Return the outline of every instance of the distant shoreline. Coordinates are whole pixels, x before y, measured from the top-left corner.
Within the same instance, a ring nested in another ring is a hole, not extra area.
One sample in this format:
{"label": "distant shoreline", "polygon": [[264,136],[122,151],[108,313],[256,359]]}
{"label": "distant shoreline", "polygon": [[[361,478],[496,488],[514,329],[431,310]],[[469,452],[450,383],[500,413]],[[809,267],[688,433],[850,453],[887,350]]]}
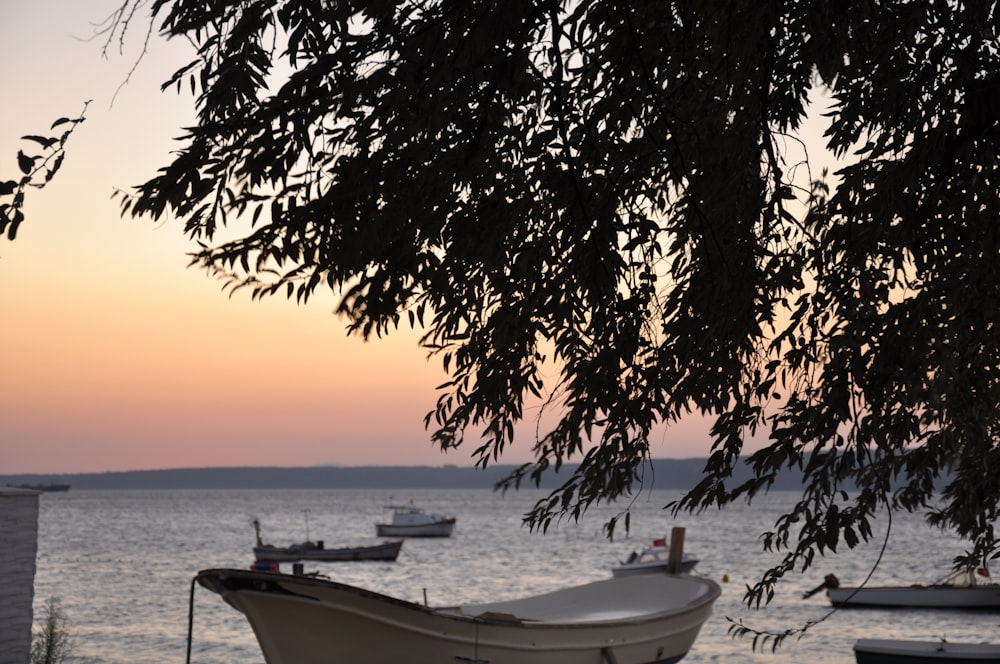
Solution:
{"label": "distant shoreline", "polygon": [[[167,469],[70,474],[20,474],[0,475],[0,486],[66,484],[73,490],[175,489],[319,489],[323,488],[378,489],[492,489],[496,483],[518,467],[514,465],[496,465],[482,469],[448,465],[440,466],[284,467],[246,467]],[[707,460],[703,458],[657,459],[652,462],[651,480],[643,488],[685,490],[692,488],[700,479]],[[774,484],[773,490],[802,490],[801,477],[789,471]],[[568,474],[567,470],[560,474],[547,476],[540,485],[544,489],[557,488]],[[750,470],[740,466],[732,479],[737,483],[750,478]]]}

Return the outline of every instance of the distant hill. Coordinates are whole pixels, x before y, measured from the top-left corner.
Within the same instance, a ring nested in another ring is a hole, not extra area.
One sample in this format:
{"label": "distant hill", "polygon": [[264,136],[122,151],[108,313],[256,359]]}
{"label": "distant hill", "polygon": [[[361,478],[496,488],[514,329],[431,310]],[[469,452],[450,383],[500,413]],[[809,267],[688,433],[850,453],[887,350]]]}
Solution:
{"label": "distant hill", "polygon": [[[76,474],[32,474],[0,475],[0,485],[47,484],[51,483],[70,484],[72,490],[165,489],[314,489],[318,488],[447,489],[491,489],[495,483],[518,466],[498,465],[482,469],[447,465],[446,466],[280,467],[195,468]],[[663,489],[691,489],[700,478],[706,462],[704,458],[654,460],[648,488]],[[774,489],[801,489],[801,478],[790,472],[776,483]],[[556,488],[568,470],[559,475],[550,476],[543,482],[542,488]],[[741,466],[733,479],[738,482],[751,476],[749,471]]]}

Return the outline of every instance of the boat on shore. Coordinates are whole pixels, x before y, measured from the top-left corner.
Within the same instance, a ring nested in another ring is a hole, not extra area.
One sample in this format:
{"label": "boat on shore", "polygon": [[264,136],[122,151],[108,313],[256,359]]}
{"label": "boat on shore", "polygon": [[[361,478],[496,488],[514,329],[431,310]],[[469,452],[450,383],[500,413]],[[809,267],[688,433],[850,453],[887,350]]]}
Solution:
{"label": "boat on shore", "polygon": [[373,545],[326,548],[323,540],[313,541],[308,538],[308,524],[306,541],[282,547],[263,543],[261,539],[259,519],[252,522],[256,532],[256,544],[253,548],[255,560],[261,563],[269,563],[305,561],[314,562],[395,561],[401,551],[402,540],[382,542]]}
{"label": "boat on shore", "polygon": [[[652,546],[639,551],[633,551],[627,559],[616,566],[612,567],[612,574],[617,577],[639,574],[658,573],[668,573],[670,566],[670,550],[665,538],[653,540]],[[686,553],[681,554],[679,573],[690,573],[699,561]]]}
{"label": "boat on shore", "polygon": [[714,581],[692,576],[644,575],[608,579],[520,599],[493,603],[433,608],[311,575],[297,575],[229,569],[210,569],[199,572],[195,580],[247,617],[268,664],[377,664],[404,659],[409,664],[439,664],[449,662],[504,664],[594,664],[605,661],[620,664],[665,664],[680,661],[691,648],[722,590]]}
{"label": "boat on shore", "polygon": [[956,571],[939,581],[929,585],[891,586],[865,586],[849,587],[841,586],[834,574],[827,575],[823,584],[804,596],[808,597],[824,588],[832,606],[845,607],[856,607],[964,609],[1000,609],[1000,585],[991,581],[987,567]]}
{"label": "boat on shore", "polygon": [[882,639],[858,639],[854,646],[855,656],[857,664],[969,664],[977,662],[1000,662],[1000,644],[982,643],[952,643],[944,640],[936,641],[925,641]]}
{"label": "boat on shore", "polygon": [[443,515],[427,513],[421,508],[411,505],[390,505],[385,508],[393,511],[391,523],[376,523],[376,534],[381,537],[450,537],[456,522],[456,517],[447,517]]}

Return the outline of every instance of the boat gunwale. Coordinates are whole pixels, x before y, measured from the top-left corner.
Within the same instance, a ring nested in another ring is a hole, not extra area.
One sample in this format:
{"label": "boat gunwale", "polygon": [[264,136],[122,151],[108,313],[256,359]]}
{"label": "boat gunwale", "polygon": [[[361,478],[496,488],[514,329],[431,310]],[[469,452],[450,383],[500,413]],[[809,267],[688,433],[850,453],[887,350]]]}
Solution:
{"label": "boat gunwale", "polygon": [[835,588],[828,588],[826,592],[835,591],[896,591],[929,590],[967,591],[986,590],[1000,590],[1000,583],[992,583],[988,584],[979,584],[971,586],[959,586],[943,584],[914,584],[907,586],[843,586]]}
{"label": "boat gunwale", "polygon": [[848,597],[855,597],[859,594],[876,593],[890,593],[894,594],[907,593],[914,591],[928,591],[957,592],[965,594],[978,593],[1000,592],[1000,584],[985,585],[962,587],[935,585],[889,586],[871,586],[845,587],[826,589],[828,598],[832,594],[844,594]]}

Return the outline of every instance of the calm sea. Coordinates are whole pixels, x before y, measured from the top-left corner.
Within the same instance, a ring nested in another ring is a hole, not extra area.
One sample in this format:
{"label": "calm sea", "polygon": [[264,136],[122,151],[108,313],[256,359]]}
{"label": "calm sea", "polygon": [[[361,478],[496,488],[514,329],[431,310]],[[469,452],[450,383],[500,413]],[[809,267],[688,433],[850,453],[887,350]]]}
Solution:
{"label": "calm sea", "polygon": [[[793,662],[852,663],[852,643],[858,638],[897,638],[980,642],[1000,640],[1000,613],[865,609],[838,611],[799,639],[789,639],[776,653],[753,651],[749,640],[729,637],[730,619],[758,629],[781,631],[823,618],[830,611],[823,593],[801,600],[802,592],[819,584],[826,573],[835,573],[845,586],[861,581],[879,555],[880,541],[819,562],[813,570],[784,582],[770,606],[753,611],[742,604],[744,590],[777,558],[762,552],[757,540],[796,495],[778,492],[752,505],[673,520],[660,508],[678,494],[656,491],[643,494],[632,505],[632,533],[609,542],[602,534],[602,522],[618,510],[613,505],[592,509],[580,523],[564,522],[540,536],[521,526],[521,517],[542,493],[529,490],[503,496],[487,490],[291,490],[81,491],[40,496],[39,550],[36,578],[36,615],[47,598],[58,598],[69,620],[75,646],[74,664],[182,664],[186,660],[190,583],[197,570],[218,567],[247,568],[252,561],[253,517],[261,520],[263,540],[279,545],[304,540],[307,534],[331,547],[375,543],[374,523],[386,517],[385,504],[411,501],[431,511],[457,516],[455,535],[443,540],[407,540],[397,563],[307,563],[306,571],[318,570],[337,580],[408,600],[442,605],[499,600],[609,577],[609,567],[656,537],[668,536],[674,525],[686,528],[685,550],[701,559],[695,571],[720,583],[723,593],[686,662]],[[892,541],[872,582],[891,584],[929,583],[944,576],[964,543],[924,525],[919,515],[893,518]],[[192,664],[262,664],[263,659],[250,628],[241,615],[199,585],[194,594]]]}

